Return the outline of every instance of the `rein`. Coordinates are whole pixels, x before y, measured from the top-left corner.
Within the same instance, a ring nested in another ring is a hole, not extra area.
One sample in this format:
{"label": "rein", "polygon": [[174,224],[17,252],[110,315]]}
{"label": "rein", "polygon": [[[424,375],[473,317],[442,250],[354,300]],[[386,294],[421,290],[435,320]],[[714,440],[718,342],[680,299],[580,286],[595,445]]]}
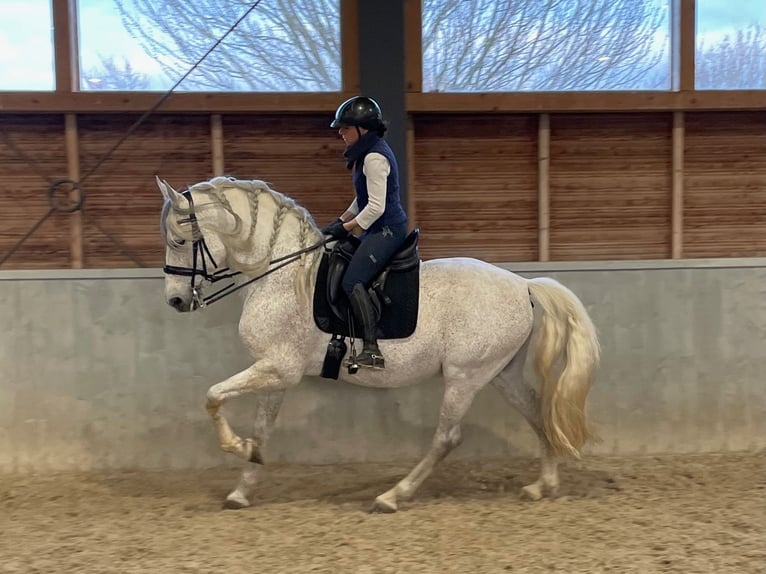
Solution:
{"label": "rein", "polygon": [[[307,247],[286,255],[270,260],[268,265],[281,264],[239,285],[233,283],[207,296],[203,296],[195,283],[196,276],[200,276],[212,284],[224,279],[228,279],[243,274],[238,271],[232,271],[228,268],[217,269],[217,265],[207,245],[199,227],[190,190],[186,190],[181,194],[187,199],[191,211],[188,218],[180,223],[190,223],[194,236],[200,238],[194,240],[192,244],[192,267],[183,267],[168,265],[163,265],[163,270],[166,274],[191,277],[192,304],[196,304],[198,308],[203,308],[300,259],[302,255],[315,250],[327,244],[333,238],[325,238]],[[208,259],[214,271],[209,273],[207,263]],[[201,260],[201,270],[197,265]]]}
{"label": "rein", "polygon": [[[284,256],[269,261],[269,266],[277,263],[281,264],[239,285],[231,284],[216,292],[202,299],[202,307],[209,305],[238,290],[300,259],[303,254],[318,249],[334,239],[330,238],[323,239],[308,247]],[[232,277],[242,273],[238,272],[234,272],[223,276],[218,276],[215,280],[227,277]]]}

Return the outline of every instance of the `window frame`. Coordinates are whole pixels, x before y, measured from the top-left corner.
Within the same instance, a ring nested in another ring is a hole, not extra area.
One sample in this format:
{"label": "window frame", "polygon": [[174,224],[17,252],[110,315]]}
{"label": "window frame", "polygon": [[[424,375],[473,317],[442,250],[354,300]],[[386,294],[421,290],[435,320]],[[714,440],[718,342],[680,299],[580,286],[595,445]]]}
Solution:
{"label": "window frame", "polygon": [[696,90],[694,85],[695,75],[696,25],[696,0],[671,0],[671,89],[652,91],[594,91],[461,93],[423,92],[422,75],[422,0],[405,0],[406,21],[405,26],[406,52],[409,56],[406,63],[407,109],[413,113],[571,112],[603,111],[663,111],[766,110],[766,93],[762,90]]}
{"label": "window frame", "polygon": [[[405,50],[406,106],[409,113],[467,113],[498,112],[660,111],[765,110],[766,106],[765,90],[695,90],[694,85],[696,0],[671,0],[671,91],[637,91],[442,93],[422,92],[422,0],[403,0],[405,16]],[[158,92],[79,91],[77,20],[77,0],[52,0],[54,31],[55,91],[0,91],[0,109],[7,113],[48,112],[108,112],[145,111],[157,102]],[[358,0],[341,0],[342,85],[340,92],[270,92],[248,93],[216,92],[176,92],[162,105],[162,111],[195,113],[235,112],[256,113],[334,111],[339,99],[357,93],[360,85],[359,75]]]}
{"label": "window frame", "polygon": [[[146,111],[166,92],[126,91],[79,91],[79,54],[77,0],[51,0],[52,10],[55,89],[51,91],[0,91],[0,111],[12,113],[43,112],[65,112],[69,113]],[[175,92],[162,106],[162,112],[260,112],[264,113],[334,111],[339,98],[359,90],[359,67],[358,50],[353,48],[358,44],[358,32],[356,23],[358,16],[357,0],[340,0],[341,21],[340,26],[342,51],[341,58],[341,92]]]}

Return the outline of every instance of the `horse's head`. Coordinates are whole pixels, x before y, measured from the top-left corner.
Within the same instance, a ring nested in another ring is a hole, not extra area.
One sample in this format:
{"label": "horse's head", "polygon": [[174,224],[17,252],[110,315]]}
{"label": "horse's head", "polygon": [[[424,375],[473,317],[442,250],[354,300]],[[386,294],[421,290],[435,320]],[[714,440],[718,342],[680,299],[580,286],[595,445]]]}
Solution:
{"label": "horse's head", "polygon": [[180,312],[192,311],[202,306],[202,298],[198,285],[204,280],[211,280],[217,267],[225,267],[227,256],[225,244],[217,230],[221,227],[221,219],[228,215],[219,209],[208,209],[213,206],[207,194],[202,195],[189,188],[181,194],[166,182],[157,178],[157,184],[164,197],[164,202],[161,217],[161,231],[166,244],[165,271],[166,302]]}
{"label": "horse's head", "polygon": [[291,277],[298,296],[309,304],[313,273],[307,271],[306,262],[309,254],[323,245],[321,234],[308,211],[261,180],[241,180],[217,175],[209,181],[194,184],[182,193],[177,192],[166,182],[157,178],[157,184],[165,199],[161,219],[161,230],[166,243],[166,297],[168,304],[180,311],[191,311],[203,306],[205,301],[214,301],[222,298],[221,289],[206,299],[202,297],[199,284],[204,280],[212,282],[237,276],[241,279],[248,277],[237,289],[268,275],[287,265],[299,262],[293,274],[281,274],[282,278]]}

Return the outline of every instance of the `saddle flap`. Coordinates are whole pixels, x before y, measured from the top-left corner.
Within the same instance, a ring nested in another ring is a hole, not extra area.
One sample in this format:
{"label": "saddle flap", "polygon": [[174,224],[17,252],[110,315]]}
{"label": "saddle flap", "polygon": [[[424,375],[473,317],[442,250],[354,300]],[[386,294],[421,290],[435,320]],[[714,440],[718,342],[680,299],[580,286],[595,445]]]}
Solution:
{"label": "saddle flap", "polygon": [[[338,318],[342,317],[339,307],[341,300],[345,298],[341,288],[341,282],[348,266],[354,254],[361,242],[357,237],[352,235],[345,240],[335,244],[327,256],[328,260],[326,291],[326,298]],[[418,246],[419,234],[419,228],[415,228],[407,237],[402,245],[389,260],[381,272],[372,282],[372,286],[377,286],[378,291],[382,294],[389,273],[404,273],[418,268],[420,263]]]}
{"label": "saddle flap", "polygon": [[340,296],[341,289],[340,287],[343,276],[353,255],[360,243],[359,238],[351,236],[346,240],[335,244],[329,254],[329,263],[327,279],[327,298],[332,304],[336,304]]}
{"label": "saddle flap", "polygon": [[[377,327],[377,335],[379,339],[398,339],[409,337],[414,331],[417,325],[419,304],[419,273],[420,261],[417,255],[417,231],[407,237],[401,249],[390,259],[388,264],[373,281],[369,290],[371,299],[376,302],[376,315],[380,314]],[[354,246],[344,246],[333,254],[331,250],[325,250],[319,265],[313,299],[313,312],[316,325],[325,333],[342,336],[354,336],[352,323],[349,319],[350,303],[340,287],[342,279],[351,258],[349,254]]]}

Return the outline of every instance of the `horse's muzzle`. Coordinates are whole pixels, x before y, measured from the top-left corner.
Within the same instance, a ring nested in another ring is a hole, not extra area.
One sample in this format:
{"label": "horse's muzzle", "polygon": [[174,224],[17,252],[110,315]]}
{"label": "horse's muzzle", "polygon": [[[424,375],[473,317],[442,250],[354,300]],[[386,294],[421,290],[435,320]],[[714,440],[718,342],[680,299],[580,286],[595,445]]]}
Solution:
{"label": "horse's muzzle", "polygon": [[176,296],[168,299],[168,304],[175,309],[180,312],[188,312],[192,310],[192,305],[184,301],[181,297]]}

